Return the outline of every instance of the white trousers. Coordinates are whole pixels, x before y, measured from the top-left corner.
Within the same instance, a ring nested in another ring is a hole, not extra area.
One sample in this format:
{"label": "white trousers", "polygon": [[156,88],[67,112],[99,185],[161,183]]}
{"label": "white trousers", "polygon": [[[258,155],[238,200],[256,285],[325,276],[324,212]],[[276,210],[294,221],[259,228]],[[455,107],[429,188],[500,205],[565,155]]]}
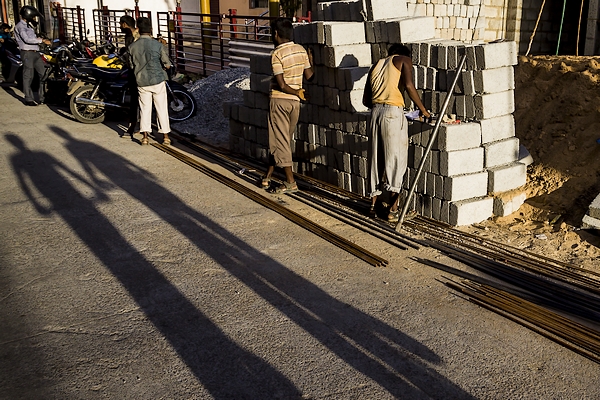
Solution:
{"label": "white trousers", "polygon": [[170,128],[168,112],[168,102],[165,82],[164,81],[158,84],[150,86],[138,87],[140,112],[140,132],[152,132],[151,122],[153,102],[157,114],[159,133],[170,133]]}

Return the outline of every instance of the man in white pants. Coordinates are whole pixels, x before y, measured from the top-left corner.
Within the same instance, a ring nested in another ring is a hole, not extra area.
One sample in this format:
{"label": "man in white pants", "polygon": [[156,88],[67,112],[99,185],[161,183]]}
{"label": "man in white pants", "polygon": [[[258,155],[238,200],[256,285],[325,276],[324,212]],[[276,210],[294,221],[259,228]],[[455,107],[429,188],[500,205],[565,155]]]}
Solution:
{"label": "man in white pants", "polygon": [[148,134],[152,131],[151,122],[152,107],[153,103],[157,113],[159,132],[164,135],[163,144],[171,144],[168,135],[170,131],[167,94],[165,82],[168,78],[165,70],[172,66],[163,45],[152,37],[152,27],[151,22],[148,18],[140,17],[137,21],[140,38],[129,46],[129,50],[134,68],[136,80],[138,86],[140,113],[140,131],[143,135],[141,143],[148,144]]}

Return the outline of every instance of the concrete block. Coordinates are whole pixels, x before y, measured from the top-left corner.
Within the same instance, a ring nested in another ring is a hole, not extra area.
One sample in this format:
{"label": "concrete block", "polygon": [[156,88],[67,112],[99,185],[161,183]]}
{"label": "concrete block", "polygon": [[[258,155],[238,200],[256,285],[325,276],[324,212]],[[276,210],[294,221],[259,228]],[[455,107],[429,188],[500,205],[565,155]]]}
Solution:
{"label": "concrete block", "polygon": [[600,193],[593,201],[590,205],[589,208],[589,215],[594,218],[599,218],[600,220]]}
{"label": "concrete block", "polygon": [[442,43],[438,44],[434,44],[431,49],[431,58],[430,65],[437,69],[446,70],[448,67],[448,47]]}
{"label": "concrete block", "polygon": [[440,216],[439,220],[445,223],[449,223],[450,220],[449,211],[450,202],[446,201],[442,201],[441,203]]}
{"label": "concrete block", "polygon": [[595,218],[588,215],[584,215],[582,222],[581,229],[600,229],[600,219]]}
{"label": "concrete block", "polygon": [[269,95],[265,93],[256,92],[254,98],[255,103],[255,107],[264,110],[269,110],[269,104],[270,102]]}
{"label": "concrete block", "polygon": [[504,67],[492,69],[473,71],[474,89],[477,93],[497,93],[515,89],[514,70],[512,66],[508,67]]}
{"label": "concrete block", "polygon": [[431,150],[430,152],[431,156],[431,167],[430,172],[434,174],[440,174],[440,168],[439,170],[440,160],[440,152],[435,150]]}
{"label": "concrete block", "polygon": [[506,115],[489,119],[483,119],[479,121],[481,127],[482,143],[484,144],[496,141],[510,138],[515,136],[515,122],[512,114],[508,114]]}
{"label": "concrete block", "polygon": [[271,55],[267,54],[262,55],[250,55],[250,70],[251,74],[255,74],[272,75]]}
{"label": "concrete block", "polygon": [[325,45],[330,46],[335,46],[357,44],[363,44],[366,42],[365,29],[364,23],[360,22],[324,22],[323,25],[325,36]]}
{"label": "concrete block", "polygon": [[367,178],[368,177],[369,167],[368,161],[366,158],[358,156],[353,156],[352,159],[352,173],[363,178]]}
{"label": "concrete block", "polygon": [[439,176],[432,173],[426,172],[428,173],[425,173],[426,178],[425,187],[425,194],[426,194],[432,197],[435,196],[436,188],[435,186],[436,182],[436,177]]}
{"label": "concrete block", "polygon": [[324,101],[326,106],[333,110],[339,110],[340,108],[340,94],[339,90],[332,88],[328,87],[324,87]]}
{"label": "concrete block", "polygon": [[526,201],[527,197],[526,191],[510,191],[512,192],[504,193],[500,194],[494,197],[493,216],[504,217],[509,215],[517,211],[520,207]]}
{"label": "concrete block", "polygon": [[516,43],[513,41],[504,41],[506,42],[492,43],[476,46],[475,51],[477,62],[478,69],[491,69],[515,65],[518,63],[517,58],[518,52]]}
{"label": "concrete block", "polygon": [[493,198],[489,197],[484,197],[482,198],[478,198],[459,201],[449,203],[449,224],[456,226],[462,226],[471,224],[481,222],[489,218],[493,215]]}
{"label": "concrete block", "polygon": [[364,89],[366,85],[367,81],[368,74],[370,67],[353,67],[351,68],[339,68],[338,70],[341,78],[342,76],[344,80],[343,87],[344,85],[345,90]]}
{"label": "concrete block", "polygon": [[529,152],[525,147],[524,145],[520,144],[519,147],[519,155],[518,160],[519,162],[524,164],[527,166],[531,165],[533,163],[533,159]]}
{"label": "concrete block", "polygon": [[255,93],[258,93],[251,90],[246,90],[244,91],[243,92],[243,104],[248,107],[253,108],[255,108]]}
{"label": "concrete block", "polygon": [[367,8],[366,10],[367,20],[371,21],[375,21],[384,19],[395,18],[408,17],[408,11],[407,0],[371,0],[366,3]]}
{"label": "concrete block", "polygon": [[511,138],[485,144],[483,147],[485,150],[485,168],[492,168],[498,166],[512,163],[518,160],[519,152],[519,138]]}
{"label": "concrete block", "polygon": [[463,93],[466,95],[472,96],[476,94],[476,92],[473,71],[464,71],[461,73],[461,77]]}
{"label": "concrete block", "polygon": [[362,6],[362,1],[345,0],[343,1],[319,2],[317,8],[318,15],[322,15],[322,20],[331,21],[362,21],[363,17],[361,16]]}
{"label": "concrete block", "polygon": [[423,195],[425,196],[422,196],[422,216],[426,217],[427,218],[432,218],[433,210],[432,211],[433,206],[432,201],[433,197],[427,195]]}
{"label": "concrete block", "polygon": [[434,197],[433,197],[431,201],[431,206],[432,204],[431,210],[432,210],[431,214],[431,218],[435,219],[436,220],[440,220],[441,217],[442,201],[441,199]]}
{"label": "concrete block", "polygon": [[323,64],[330,67],[335,68],[367,66],[371,66],[371,46],[367,42],[362,44],[358,44],[328,47],[328,46],[324,48],[324,60]]}
{"label": "concrete block", "polygon": [[487,171],[489,176],[488,183],[488,193],[496,193],[509,191],[525,185],[527,176],[527,169],[525,165],[519,162],[515,162],[507,165],[488,169]]}
{"label": "concrete block", "polygon": [[386,26],[389,43],[413,43],[435,38],[435,17],[417,17],[415,18],[406,18],[386,21]]}
{"label": "concrete block", "polygon": [[461,123],[459,124],[441,124],[438,133],[436,140],[434,143],[433,148],[438,150],[449,151],[469,149],[479,147],[481,144],[481,127],[479,123]]}
{"label": "concrete block", "polygon": [[299,44],[325,44],[325,37],[324,33],[323,22],[319,21],[313,21],[315,22],[294,24],[294,41]]}
{"label": "concrete block", "polygon": [[435,90],[436,86],[437,76],[437,69],[430,67],[429,66],[426,70],[426,80],[425,87],[423,88],[430,90]]}
{"label": "concrete block", "polygon": [[250,74],[250,90],[256,92],[267,93],[267,95],[270,91],[272,75],[259,74]]}
{"label": "concrete block", "polygon": [[481,147],[472,149],[452,151],[440,151],[440,174],[446,176],[461,175],[483,171],[484,163],[484,148]]}
{"label": "concrete block", "polygon": [[443,194],[442,199],[450,201],[455,201],[484,196],[487,194],[488,186],[488,174],[485,172],[477,172],[479,173],[444,177],[443,185]]}
{"label": "concrete block", "polygon": [[514,90],[509,90],[503,92],[479,95],[475,96],[475,115],[478,120],[488,119],[505,115],[511,114],[515,111],[514,94]]}
{"label": "concrete block", "polygon": [[368,108],[364,106],[362,102],[363,94],[364,90],[352,90],[350,91],[340,91],[340,108],[345,111],[352,112],[367,112]]}

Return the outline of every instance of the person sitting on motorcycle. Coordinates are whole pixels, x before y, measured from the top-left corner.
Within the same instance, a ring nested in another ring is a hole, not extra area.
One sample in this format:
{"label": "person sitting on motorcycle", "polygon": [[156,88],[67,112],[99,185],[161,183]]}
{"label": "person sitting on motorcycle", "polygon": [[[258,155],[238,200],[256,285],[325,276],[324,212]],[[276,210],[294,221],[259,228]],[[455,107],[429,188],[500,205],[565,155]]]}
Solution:
{"label": "person sitting on motorcycle", "polygon": [[[3,71],[1,62],[5,48],[5,41],[11,39],[10,30],[12,27],[6,23],[2,23],[1,25],[0,23],[0,71]],[[4,82],[4,78],[2,74],[0,72],[0,82]]]}
{"label": "person sitting on motorcycle", "polygon": [[[48,45],[52,44],[50,40],[37,37],[34,28],[37,24],[36,18],[41,16],[38,10],[31,6],[23,6],[20,11],[21,20],[16,25],[14,30],[15,38],[20,50],[20,54],[23,65],[23,84],[24,104],[28,106],[37,106],[31,89],[31,85],[34,75],[34,70],[39,74],[40,82],[45,72],[44,63],[40,54],[38,53],[39,49],[39,44],[43,43]],[[44,86],[42,81],[39,86],[38,95],[40,104],[44,104]]]}
{"label": "person sitting on motorcycle", "polygon": [[151,122],[152,106],[154,102],[158,119],[159,133],[163,133],[164,137],[163,144],[171,144],[168,135],[170,131],[167,94],[165,82],[168,78],[165,69],[170,68],[171,64],[164,46],[152,38],[152,24],[149,18],[141,17],[137,19],[137,25],[141,38],[130,45],[129,50],[131,55],[138,87],[140,114],[140,130],[143,134],[142,144],[148,144],[148,133],[152,131]]}
{"label": "person sitting on motorcycle", "polygon": [[133,67],[131,64],[130,56],[128,53],[129,46],[138,39],[140,35],[136,26],[135,20],[132,16],[125,15],[120,18],[120,24],[122,32],[125,33],[125,43],[124,52],[128,54],[123,54],[131,71],[128,76],[128,80],[130,96],[130,107],[128,117],[128,127],[127,132],[132,138],[138,121],[138,112],[139,108],[138,101],[138,89],[135,76],[133,72]]}

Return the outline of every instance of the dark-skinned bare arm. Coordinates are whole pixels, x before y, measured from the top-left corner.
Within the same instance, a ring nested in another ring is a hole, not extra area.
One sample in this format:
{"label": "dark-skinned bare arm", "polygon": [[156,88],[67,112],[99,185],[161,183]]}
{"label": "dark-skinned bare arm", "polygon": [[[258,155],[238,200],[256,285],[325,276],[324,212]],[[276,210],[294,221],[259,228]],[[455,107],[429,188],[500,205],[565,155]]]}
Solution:
{"label": "dark-skinned bare arm", "polygon": [[431,116],[423,104],[418,94],[414,85],[412,60],[408,57],[404,56],[395,56],[393,61],[395,66],[401,71],[400,85],[400,89],[405,88],[410,98],[419,109],[424,117],[429,118]]}

